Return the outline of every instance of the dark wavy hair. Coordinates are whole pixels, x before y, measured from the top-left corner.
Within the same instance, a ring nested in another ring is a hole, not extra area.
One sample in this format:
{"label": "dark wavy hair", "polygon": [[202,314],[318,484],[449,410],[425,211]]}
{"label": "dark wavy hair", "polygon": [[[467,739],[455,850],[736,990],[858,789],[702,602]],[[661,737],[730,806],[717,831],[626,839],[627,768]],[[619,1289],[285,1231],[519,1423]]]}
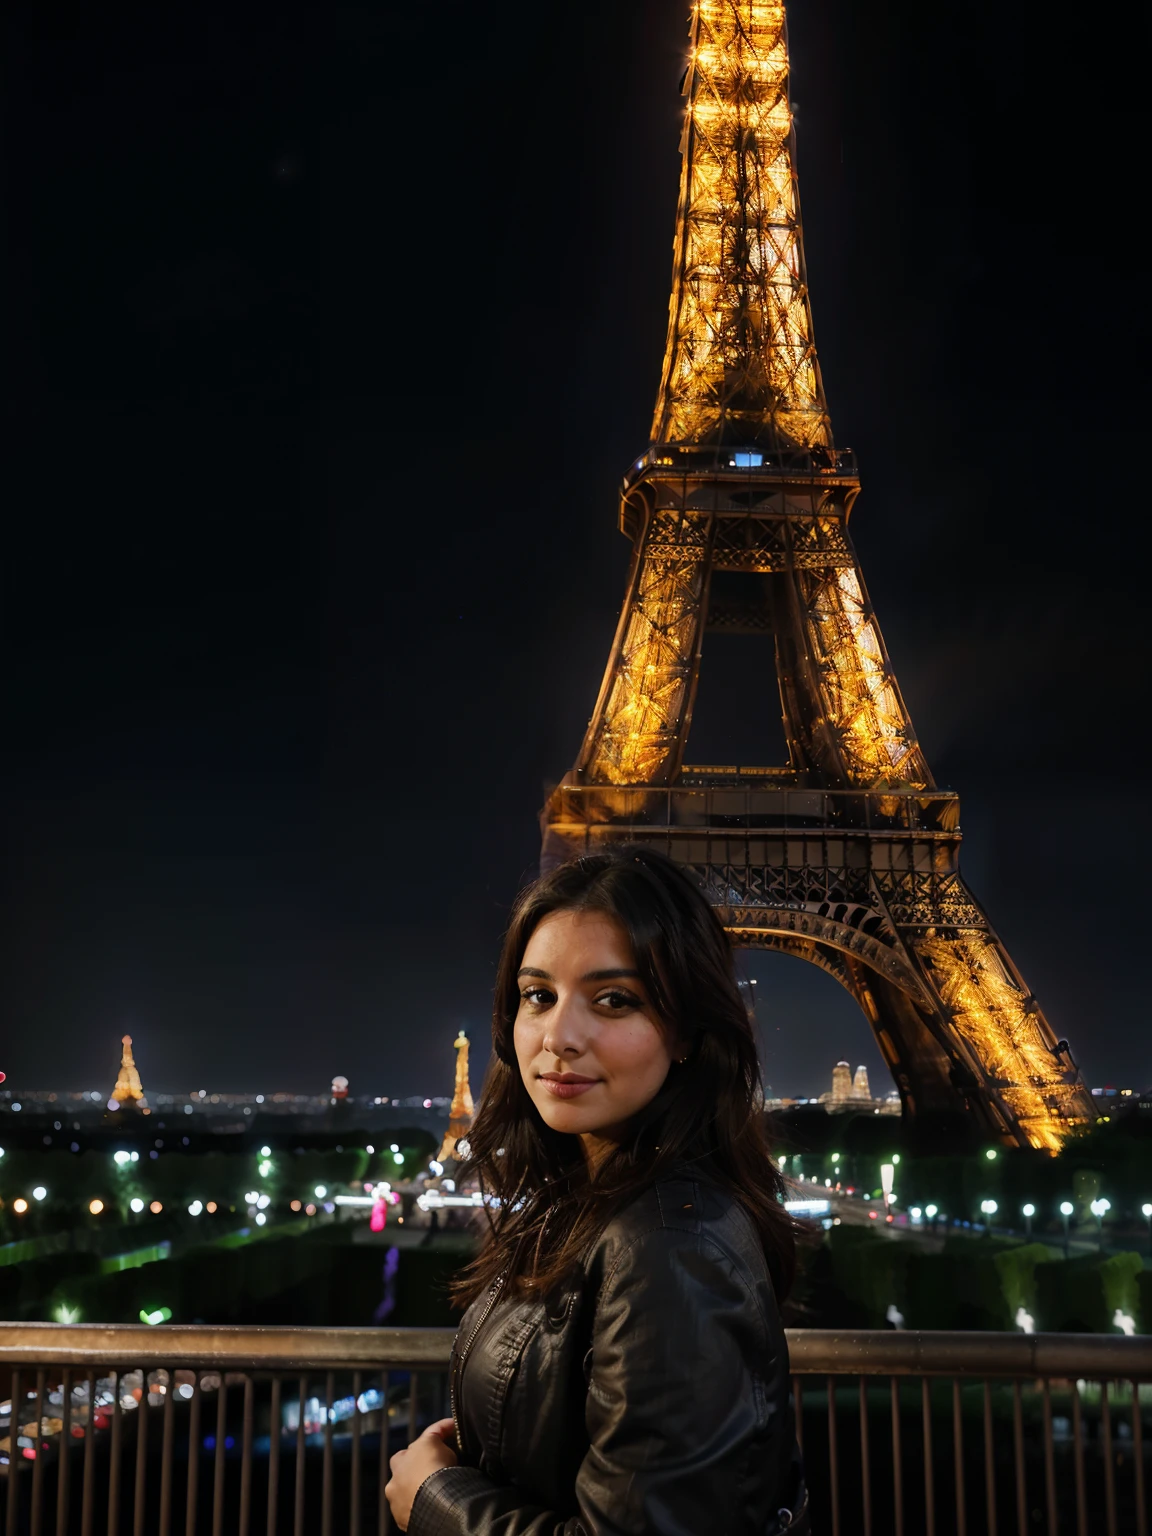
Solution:
{"label": "dark wavy hair", "polygon": [[[794,1270],[796,1226],[782,1205],[783,1180],[771,1157],[762,1102],[760,1067],[752,1022],[739,988],[729,938],[704,895],[688,874],[665,856],[643,846],[625,845],[566,863],[525,889],[515,905],[499,963],[493,1009],[493,1056],[468,1140],[469,1156],[459,1178],[476,1177],[486,1197],[487,1235],[479,1254],[453,1284],[454,1301],[465,1306],[503,1274],[512,1289],[545,1294],[579,1262],[613,1215],[675,1165],[692,1164],[740,1203],[758,1232],[779,1298],[787,1296]],[[529,940],[542,919],[557,911],[598,912],[616,921],[625,932],[654,1010],[675,1044],[688,1053],[685,1064],[673,1064],[660,1091],[632,1123],[629,1138],[589,1175],[578,1137],[548,1128],[532,1101],[518,1068],[512,1032],[521,1000],[518,975]]]}

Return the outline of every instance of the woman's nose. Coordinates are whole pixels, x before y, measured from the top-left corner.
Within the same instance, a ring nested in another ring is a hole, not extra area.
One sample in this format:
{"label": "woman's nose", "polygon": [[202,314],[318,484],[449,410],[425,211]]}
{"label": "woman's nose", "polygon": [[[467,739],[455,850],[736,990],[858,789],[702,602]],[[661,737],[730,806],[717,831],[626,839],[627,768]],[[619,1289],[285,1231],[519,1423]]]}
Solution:
{"label": "woman's nose", "polygon": [[542,1043],[545,1051],[560,1057],[576,1058],[583,1054],[586,1042],[586,1033],[581,1026],[579,1000],[573,997],[561,997],[548,1013]]}

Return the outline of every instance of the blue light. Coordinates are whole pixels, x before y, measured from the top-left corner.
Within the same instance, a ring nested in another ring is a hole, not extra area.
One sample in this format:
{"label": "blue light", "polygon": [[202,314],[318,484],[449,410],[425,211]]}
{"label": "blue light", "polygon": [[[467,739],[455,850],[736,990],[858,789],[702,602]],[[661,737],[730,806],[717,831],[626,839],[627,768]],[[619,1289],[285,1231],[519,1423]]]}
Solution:
{"label": "blue light", "polygon": [[735,467],[748,468],[763,467],[763,457],[762,453],[746,452],[735,452],[734,457]]}

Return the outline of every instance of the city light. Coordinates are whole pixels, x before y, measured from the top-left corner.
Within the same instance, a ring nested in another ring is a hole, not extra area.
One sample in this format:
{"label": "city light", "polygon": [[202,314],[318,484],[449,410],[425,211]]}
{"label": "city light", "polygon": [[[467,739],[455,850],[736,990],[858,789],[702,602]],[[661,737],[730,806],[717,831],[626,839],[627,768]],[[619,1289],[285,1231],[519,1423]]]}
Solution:
{"label": "city light", "polygon": [[266,1178],[272,1173],[272,1165],[270,1161],[264,1160],[258,1166],[259,1177]]}
{"label": "city light", "polygon": [[998,1155],[996,1149],[991,1149],[991,1148],[986,1151],[985,1155],[988,1160],[992,1161],[996,1159]]}
{"label": "city light", "polygon": [[159,1214],[162,1212],[163,1208],[162,1202],[155,1200],[149,1204],[149,1209],[152,1214]]}
{"label": "city light", "polygon": [[133,1198],[130,1203],[130,1208],[133,1213],[139,1214],[145,1209],[145,1202],[139,1198]]}
{"label": "city light", "polygon": [[299,1212],[302,1208],[302,1202],[297,1199],[290,1202],[290,1209],[294,1212]]}
{"label": "city light", "polygon": [[261,1157],[266,1159],[271,1156],[271,1148],[267,1145],[261,1146],[260,1153]]}
{"label": "city light", "polygon": [[33,1189],[32,1193],[33,1197],[36,1201],[41,1202],[47,1197],[47,1189],[43,1186],[38,1186]]}
{"label": "city light", "polygon": [[267,1218],[265,1213],[262,1211],[258,1211],[255,1217],[256,1225],[263,1226],[266,1222]]}
{"label": "city light", "polygon": [[1064,1240],[1063,1247],[1065,1260],[1069,1257],[1070,1236],[1069,1231],[1069,1221],[1074,1212],[1074,1204],[1069,1201],[1063,1201],[1059,1208],[1063,1220]]}
{"label": "city light", "polygon": [[323,1185],[317,1185],[315,1188],[314,1193],[317,1199],[323,1200],[327,1194],[327,1187]]}
{"label": "city light", "polygon": [[123,1166],[129,1162],[131,1158],[130,1152],[123,1150],[117,1150],[113,1155],[113,1161],[119,1166]]}
{"label": "city light", "polygon": [[934,1204],[930,1204],[925,1209],[926,1216],[930,1219],[934,1219],[938,1213],[938,1208]]}
{"label": "city light", "polygon": [[393,1160],[395,1164],[400,1165],[404,1163],[404,1155],[398,1151],[393,1154]]}
{"label": "city light", "polygon": [[1035,1214],[1035,1206],[1029,1202],[1022,1207],[1022,1214],[1027,1218],[1032,1218]]}
{"label": "city light", "polygon": [[909,1212],[910,1217],[915,1221],[922,1220],[923,1212],[920,1207],[912,1207]]}
{"label": "city light", "polygon": [[29,1209],[28,1202],[20,1196],[13,1203],[13,1209],[16,1214],[22,1215]]}
{"label": "city light", "polygon": [[98,1198],[93,1198],[89,1203],[88,1209],[92,1215],[99,1215],[104,1209],[104,1204],[102,1200]]}
{"label": "city light", "polygon": [[366,1152],[371,1155],[375,1154],[375,1149],[374,1145],[369,1144],[366,1148]]}
{"label": "city light", "polygon": [[257,1208],[262,1211],[267,1209],[271,1202],[270,1197],[265,1194],[261,1194],[256,1201]]}
{"label": "city light", "polygon": [[194,1217],[202,1213],[203,1209],[203,1205],[201,1201],[195,1199],[188,1207],[188,1214]]}
{"label": "city light", "polygon": [[1142,1214],[1147,1218],[1152,1219],[1152,1204],[1147,1203],[1142,1206]]}
{"label": "city light", "polygon": [[139,1312],[140,1321],[150,1326],[157,1326],[170,1320],[172,1315],[171,1310],[165,1306],[151,1311],[143,1310]]}
{"label": "city light", "polygon": [[398,1152],[399,1148],[398,1144],[392,1143],[389,1149],[394,1154]]}
{"label": "city light", "polygon": [[214,1214],[217,1210],[217,1202],[211,1201],[206,1204],[206,1211],[210,1214]]}

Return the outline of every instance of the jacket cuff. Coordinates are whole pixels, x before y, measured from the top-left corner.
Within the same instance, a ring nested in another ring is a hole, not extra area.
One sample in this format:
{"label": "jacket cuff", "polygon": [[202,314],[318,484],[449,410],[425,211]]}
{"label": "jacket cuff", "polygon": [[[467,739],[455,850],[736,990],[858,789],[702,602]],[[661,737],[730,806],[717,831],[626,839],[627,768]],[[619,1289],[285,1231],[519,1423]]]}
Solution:
{"label": "jacket cuff", "polygon": [[459,1465],[440,1468],[421,1483],[413,1502],[408,1528],[409,1536],[467,1536],[461,1523],[462,1515],[458,1502],[470,1496],[491,1491],[493,1486],[490,1479],[476,1469]]}

